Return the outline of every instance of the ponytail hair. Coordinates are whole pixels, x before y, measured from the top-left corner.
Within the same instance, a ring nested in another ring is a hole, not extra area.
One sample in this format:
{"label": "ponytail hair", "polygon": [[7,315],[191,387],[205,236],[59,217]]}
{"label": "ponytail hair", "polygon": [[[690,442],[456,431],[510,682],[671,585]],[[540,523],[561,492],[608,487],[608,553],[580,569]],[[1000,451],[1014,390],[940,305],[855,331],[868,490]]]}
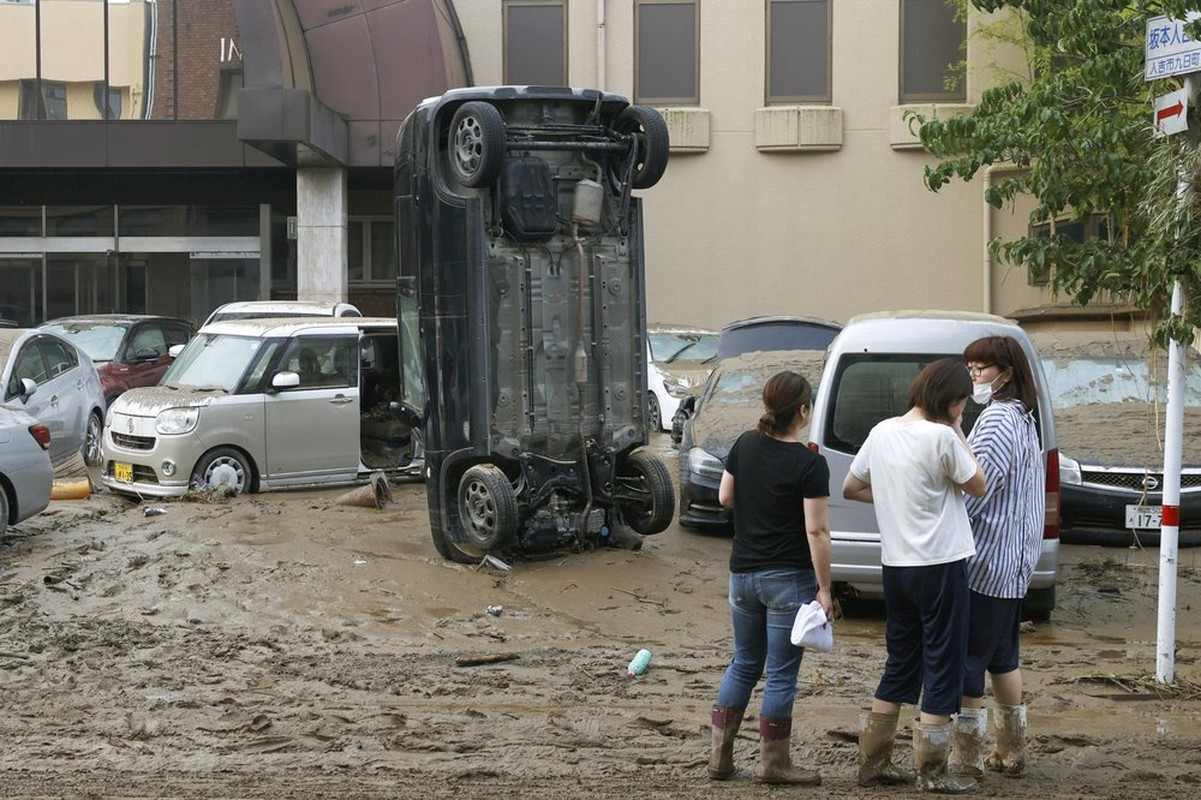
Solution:
{"label": "ponytail hair", "polygon": [[791,371],[782,371],[770,377],[763,387],[763,404],[765,410],[758,423],[757,430],[760,434],[777,436],[785,434],[793,424],[800,410],[811,406],[813,390],[809,382],[801,374]]}

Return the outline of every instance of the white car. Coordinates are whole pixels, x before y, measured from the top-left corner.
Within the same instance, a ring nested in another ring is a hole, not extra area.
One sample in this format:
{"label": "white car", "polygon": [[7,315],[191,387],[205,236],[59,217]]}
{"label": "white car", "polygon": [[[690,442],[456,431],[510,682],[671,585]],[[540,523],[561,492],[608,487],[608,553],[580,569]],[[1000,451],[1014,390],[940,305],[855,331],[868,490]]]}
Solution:
{"label": "white car", "polygon": [[683,397],[701,388],[716,363],[718,333],[711,330],[680,326],[650,325],[647,337],[648,429],[657,431],[670,430],[673,418]]}
{"label": "white car", "polygon": [[413,431],[391,413],[390,402],[399,394],[399,343],[396,318],[331,318],[251,319],[217,323],[201,329],[178,356],[157,386],[131,389],[117,398],[109,409],[104,428],[102,482],[113,491],[148,496],[182,496],[193,486],[225,485],[238,492],[350,483],[377,469],[396,476],[420,474]]}
{"label": "white car", "polygon": [[239,301],[226,303],[215,309],[204,322],[201,327],[205,327],[215,322],[245,319],[296,317],[362,317],[361,311],[353,304],[342,302],[332,304],[303,301],[280,301]]}
{"label": "white car", "polygon": [[90,357],[76,346],[56,335],[40,329],[0,328],[0,384],[3,388],[3,405],[23,411],[48,428],[51,437],[49,453],[52,461],[58,465],[79,450],[89,465],[99,464],[100,442],[105,403],[99,375]]}

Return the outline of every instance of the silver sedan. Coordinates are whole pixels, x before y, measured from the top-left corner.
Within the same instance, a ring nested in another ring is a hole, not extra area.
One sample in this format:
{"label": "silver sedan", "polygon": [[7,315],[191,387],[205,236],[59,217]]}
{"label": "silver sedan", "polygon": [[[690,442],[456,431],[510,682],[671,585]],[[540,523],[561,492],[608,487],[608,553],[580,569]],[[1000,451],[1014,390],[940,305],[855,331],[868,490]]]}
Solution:
{"label": "silver sedan", "polygon": [[0,406],[0,535],[4,534],[8,525],[17,523],[34,515],[46,508],[50,499],[53,477],[49,455],[50,433],[48,428],[23,412]]}

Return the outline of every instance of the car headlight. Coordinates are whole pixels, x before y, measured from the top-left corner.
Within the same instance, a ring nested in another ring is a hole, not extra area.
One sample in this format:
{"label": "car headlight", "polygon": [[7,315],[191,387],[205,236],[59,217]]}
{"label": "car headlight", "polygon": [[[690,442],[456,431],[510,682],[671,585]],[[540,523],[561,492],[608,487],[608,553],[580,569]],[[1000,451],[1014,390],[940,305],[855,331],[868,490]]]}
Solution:
{"label": "car headlight", "polygon": [[684,397],[688,392],[689,387],[679,382],[664,381],[664,387],[668,394],[674,397]]}
{"label": "car headlight", "polygon": [[164,410],[157,415],[155,425],[156,432],[161,435],[185,434],[193,430],[197,425],[199,413],[199,409],[194,407],[178,407]]}
{"label": "car headlight", "polygon": [[701,448],[693,447],[688,451],[689,467],[690,472],[699,476],[719,480],[724,470],[724,465],[722,461]]}
{"label": "car headlight", "polygon": [[1066,456],[1061,452],[1059,455],[1059,462],[1060,484],[1077,485],[1082,485],[1082,474],[1079,462]]}

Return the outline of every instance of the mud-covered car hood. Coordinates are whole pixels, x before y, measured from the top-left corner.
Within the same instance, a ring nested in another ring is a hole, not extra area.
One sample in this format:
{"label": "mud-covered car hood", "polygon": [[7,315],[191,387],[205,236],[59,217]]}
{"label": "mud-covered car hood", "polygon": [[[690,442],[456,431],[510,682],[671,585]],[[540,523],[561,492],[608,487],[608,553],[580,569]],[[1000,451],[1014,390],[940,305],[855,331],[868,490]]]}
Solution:
{"label": "mud-covered car hood", "polygon": [[694,362],[688,362],[684,367],[669,363],[658,363],[654,365],[663,376],[665,384],[676,384],[684,387],[688,390],[688,394],[697,394],[712,370],[712,365],[702,366]]}
{"label": "mud-covered car hood", "polygon": [[134,416],[153,416],[168,408],[181,407],[205,407],[215,400],[228,395],[223,389],[202,389],[189,387],[173,388],[162,386],[153,386],[132,389],[120,395],[111,406],[112,413]]}
{"label": "mud-covered car hood", "polygon": [[825,351],[766,351],[746,354],[722,360],[718,367],[720,373],[704,403],[691,422],[691,440],[693,445],[724,461],[738,436],[756,426],[763,412],[762,385],[773,375],[783,370],[792,370],[801,373],[817,391]]}

